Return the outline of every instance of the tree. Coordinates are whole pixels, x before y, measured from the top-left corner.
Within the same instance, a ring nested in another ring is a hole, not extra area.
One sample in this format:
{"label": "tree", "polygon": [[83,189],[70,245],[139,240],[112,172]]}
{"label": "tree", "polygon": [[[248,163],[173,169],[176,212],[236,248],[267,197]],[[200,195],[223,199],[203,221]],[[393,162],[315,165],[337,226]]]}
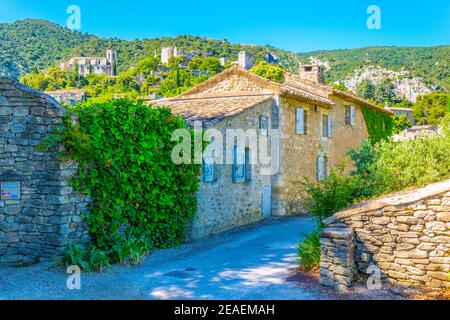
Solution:
{"label": "tree", "polygon": [[369,79],[365,79],[357,85],[357,94],[361,97],[367,100],[370,100],[375,101],[375,94],[376,88],[374,84]]}
{"label": "tree", "polygon": [[265,61],[261,61],[251,69],[250,68],[250,72],[276,82],[281,82],[284,80],[284,76],[286,71],[280,67],[276,65],[270,64]]}
{"label": "tree", "polygon": [[414,114],[418,122],[418,123],[427,124],[438,126],[445,115],[450,112],[449,103],[449,95],[441,93],[433,93],[418,97],[417,102],[414,108]]}
{"label": "tree", "polygon": [[410,121],[403,115],[394,115],[393,118],[393,133],[396,134],[400,133],[401,132],[406,129],[410,128],[412,125]]}
{"label": "tree", "polygon": [[43,91],[47,90],[49,83],[48,79],[42,74],[38,73],[31,73],[21,78],[21,82],[36,90]]}
{"label": "tree", "polygon": [[194,70],[199,70],[213,73],[214,74],[220,73],[225,68],[220,64],[220,60],[214,57],[208,57],[204,58],[198,57],[196,57],[192,59],[192,60],[189,64],[189,69]]}

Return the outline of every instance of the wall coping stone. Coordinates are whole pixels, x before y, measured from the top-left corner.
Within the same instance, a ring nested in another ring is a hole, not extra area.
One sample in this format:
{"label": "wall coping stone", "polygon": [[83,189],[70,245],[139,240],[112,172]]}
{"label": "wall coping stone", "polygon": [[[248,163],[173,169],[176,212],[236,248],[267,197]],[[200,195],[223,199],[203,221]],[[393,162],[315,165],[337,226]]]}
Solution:
{"label": "wall coping stone", "polygon": [[450,191],[450,180],[446,180],[440,182],[428,185],[422,188],[390,194],[379,198],[366,201],[339,212],[323,221],[325,226],[332,224],[337,221],[343,219],[356,215],[390,206],[395,206],[412,203],[424,199]]}
{"label": "wall coping stone", "polygon": [[31,94],[39,98],[43,99],[54,107],[54,108],[59,109],[63,112],[66,112],[66,109],[62,106],[52,97],[40,91],[36,90],[21,83],[16,79],[11,77],[0,76],[0,84],[9,84],[14,85],[17,90]]}

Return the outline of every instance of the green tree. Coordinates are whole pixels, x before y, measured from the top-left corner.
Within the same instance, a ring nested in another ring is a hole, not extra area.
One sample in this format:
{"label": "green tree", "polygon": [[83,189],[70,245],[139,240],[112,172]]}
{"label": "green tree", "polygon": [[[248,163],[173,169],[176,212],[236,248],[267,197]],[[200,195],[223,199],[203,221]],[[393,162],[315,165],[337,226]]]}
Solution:
{"label": "green tree", "polygon": [[449,104],[449,95],[441,93],[433,93],[418,97],[416,105],[414,107],[414,114],[418,122],[418,123],[434,125],[436,126],[439,125],[443,117],[450,111]]}
{"label": "green tree", "polygon": [[368,79],[361,81],[357,86],[357,94],[361,97],[367,100],[370,100],[375,101],[376,99],[375,95],[376,89],[375,85]]}
{"label": "green tree", "polygon": [[406,129],[411,128],[412,125],[410,121],[403,115],[394,115],[393,118],[393,128],[392,130],[394,134],[397,134]]}
{"label": "green tree", "polygon": [[284,76],[286,71],[280,67],[276,65],[270,64],[265,61],[261,61],[251,69],[250,68],[250,72],[276,82],[281,82],[284,80]]}

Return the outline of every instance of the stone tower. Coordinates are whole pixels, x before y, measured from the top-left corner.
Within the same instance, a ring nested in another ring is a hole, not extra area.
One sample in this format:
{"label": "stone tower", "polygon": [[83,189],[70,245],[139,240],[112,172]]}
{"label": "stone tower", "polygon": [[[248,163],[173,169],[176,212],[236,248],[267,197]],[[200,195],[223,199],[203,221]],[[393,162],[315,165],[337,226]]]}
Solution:
{"label": "stone tower", "polygon": [[249,53],[251,52],[242,51],[240,52],[239,53],[238,62],[239,66],[247,70],[251,69],[252,68],[254,63],[253,54]]}
{"label": "stone tower", "polygon": [[111,74],[109,75],[116,75],[116,64],[117,52],[113,50],[109,49],[108,49],[106,53],[106,57],[107,61],[111,66]]}

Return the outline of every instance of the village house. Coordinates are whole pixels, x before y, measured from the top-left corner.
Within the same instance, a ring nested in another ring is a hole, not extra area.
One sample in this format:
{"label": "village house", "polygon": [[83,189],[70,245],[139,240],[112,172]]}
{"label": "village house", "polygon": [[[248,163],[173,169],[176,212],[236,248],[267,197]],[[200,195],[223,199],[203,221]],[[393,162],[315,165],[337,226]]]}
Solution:
{"label": "village house", "polygon": [[46,91],[44,93],[52,97],[61,104],[68,105],[72,106],[79,102],[85,101],[87,97],[86,91],[82,90],[74,89],[66,89],[64,90]]}
{"label": "village house", "polygon": [[117,53],[112,50],[107,50],[105,57],[74,57],[67,61],[61,63],[59,68],[63,71],[70,71],[77,67],[79,76],[86,76],[89,74],[94,74],[114,76],[116,75],[116,65]]}
{"label": "village house", "polygon": [[331,168],[339,164],[344,158],[348,151],[358,147],[362,141],[368,138],[368,132],[362,112],[363,107],[390,114],[387,110],[380,109],[366,101],[347,93],[322,84],[321,68],[314,66],[301,68],[300,75],[286,74],[284,81],[280,83],[267,80],[235,65],[203,83],[174,98],[148,103],[157,106],[170,108],[174,114],[180,115],[192,125],[197,121],[201,121],[203,128],[213,128],[226,135],[227,129],[256,129],[259,137],[271,135],[277,131],[276,141],[270,140],[269,145],[275,143],[279,147],[275,154],[271,154],[272,158],[278,158],[279,162],[276,172],[269,174],[265,173],[264,165],[250,160],[254,154],[247,141],[245,148],[234,147],[232,164],[227,163],[205,162],[203,166],[202,180],[198,194],[198,212],[192,224],[191,236],[195,238],[224,231],[238,226],[252,223],[273,216],[282,216],[303,213],[302,195],[299,183],[303,176],[320,181],[329,173]]}

